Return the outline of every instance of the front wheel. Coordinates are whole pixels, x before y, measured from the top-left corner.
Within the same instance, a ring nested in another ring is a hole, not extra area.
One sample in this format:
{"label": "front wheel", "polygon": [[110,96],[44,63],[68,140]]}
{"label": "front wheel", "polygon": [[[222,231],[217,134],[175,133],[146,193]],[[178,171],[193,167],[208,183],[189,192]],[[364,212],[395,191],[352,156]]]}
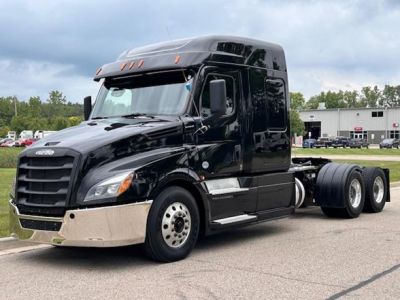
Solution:
{"label": "front wheel", "polygon": [[161,192],[154,200],[148,216],[146,233],[145,250],[148,256],[155,260],[163,262],[170,262],[180,260],[186,257],[191,251],[196,243],[198,237],[200,225],[200,220],[198,208],[195,200],[191,193],[180,187],[176,186],[172,186]]}

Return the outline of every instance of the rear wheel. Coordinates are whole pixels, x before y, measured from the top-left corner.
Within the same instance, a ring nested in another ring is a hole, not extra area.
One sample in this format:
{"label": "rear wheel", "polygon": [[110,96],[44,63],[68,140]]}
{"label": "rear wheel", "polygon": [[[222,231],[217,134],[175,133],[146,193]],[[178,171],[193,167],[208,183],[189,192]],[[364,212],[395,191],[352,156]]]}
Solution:
{"label": "rear wheel", "polygon": [[359,216],[363,209],[365,200],[365,188],[363,178],[358,167],[355,165],[340,164],[332,163],[323,167],[318,175],[317,180],[316,201],[321,207],[322,212],[326,215],[330,217],[351,218],[355,218]]}
{"label": "rear wheel", "polygon": [[176,261],[185,258],[192,250],[197,240],[200,226],[200,220],[198,208],[194,197],[186,190],[180,187],[173,186],[166,189],[159,194],[154,201],[150,210],[147,222],[147,229],[145,244],[145,250],[148,256],[157,261],[166,262]]}
{"label": "rear wheel", "polygon": [[364,168],[362,174],[364,179],[366,191],[365,198],[365,202],[364,211],[374,213],[381,212],[385,205],[387,198],[387,182],[385,174],[381,168]]}

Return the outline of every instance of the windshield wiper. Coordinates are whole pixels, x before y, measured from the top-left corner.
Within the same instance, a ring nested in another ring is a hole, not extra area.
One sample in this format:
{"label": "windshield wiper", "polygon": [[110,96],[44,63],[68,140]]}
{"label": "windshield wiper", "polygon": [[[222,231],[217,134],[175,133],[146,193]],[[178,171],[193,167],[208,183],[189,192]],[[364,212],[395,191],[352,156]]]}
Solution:
{"label": "windshield wiper", "polygon": [[92,120],[105,119],[109,118],[107,117],[103,116],[105,117],[99,116],[98,117],[94,117],[90,119]]}
{"label": "windshield wiper", "polygon": [[120,117],[125,118],[130,118],[141,117],[141,116],[153,119],[155,118],[154,116],[142,113],[134,113],[132,114],[123,115]]}

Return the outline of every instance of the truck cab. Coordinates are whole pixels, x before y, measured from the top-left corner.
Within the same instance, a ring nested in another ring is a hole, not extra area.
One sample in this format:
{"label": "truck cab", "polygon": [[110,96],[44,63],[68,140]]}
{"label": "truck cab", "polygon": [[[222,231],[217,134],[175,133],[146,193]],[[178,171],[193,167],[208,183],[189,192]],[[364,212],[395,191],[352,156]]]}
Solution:
{"label": "truck cab", "polygon": [[291,161],[288,84],[284,51],[279,45],[251,39],[222,36],[208,36],[156,44],[123,52],[116,61],[100,67],[93,79],[102,83],[93,108],[90,97],[85,98],[85,120],[82,124],[55,133],[37,142],[20,154],[14,193],[10,201],[12,232],[18,238],[61,246],[80,246],[103,247],[144,243],[146,251],[152,258],[162,261],[173,261],[183,258],[191,252],[199,234],[209,235],[225,229],[288,216],[294,212],[296,197],[295,172]]}

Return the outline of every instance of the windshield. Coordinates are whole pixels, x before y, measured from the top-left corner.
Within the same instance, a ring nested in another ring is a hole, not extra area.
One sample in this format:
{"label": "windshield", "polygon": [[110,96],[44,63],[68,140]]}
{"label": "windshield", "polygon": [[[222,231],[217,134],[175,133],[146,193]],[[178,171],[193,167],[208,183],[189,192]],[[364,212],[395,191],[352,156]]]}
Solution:
{"label": "windshield", "polygon": [[186,71],[179,71],[158,73],[139,75],[121,79],[112,79],[104,82],[96,101],[93,111],[92,118],[100,118],[141,115],[177,115],[182,114],[187,104],[190,92],[190,86],[192,82],[192,76]]}

